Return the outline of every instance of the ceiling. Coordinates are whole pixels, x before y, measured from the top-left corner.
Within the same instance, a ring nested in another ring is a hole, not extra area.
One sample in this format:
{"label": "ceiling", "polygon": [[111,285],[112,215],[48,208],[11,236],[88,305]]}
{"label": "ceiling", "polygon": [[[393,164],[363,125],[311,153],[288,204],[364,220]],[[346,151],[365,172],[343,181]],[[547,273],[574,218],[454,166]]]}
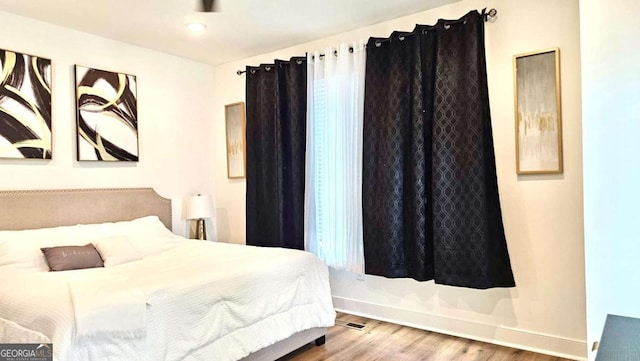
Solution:
{"label": "ceiling", "polygon": [[[219,13],[197,13],[199,0],[0,0],[0,11],[11,13],[66,27],[214,65],[241,59],[281,49],[369,25],[445,5],[459,0],[233,0],[217,0]],[[208,27],[201,33],[193,33],[186,28],[186,24],[195,21],[203,23]]]}

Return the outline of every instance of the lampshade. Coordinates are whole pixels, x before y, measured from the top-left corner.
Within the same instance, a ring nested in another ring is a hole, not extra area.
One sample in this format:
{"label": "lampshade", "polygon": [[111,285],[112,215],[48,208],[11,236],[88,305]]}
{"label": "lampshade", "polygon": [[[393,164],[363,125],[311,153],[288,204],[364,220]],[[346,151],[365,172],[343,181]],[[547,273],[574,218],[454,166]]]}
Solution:
{"label": "lampshade", "polygon": [[214,211],[212,197],[209,195],[195,195],[197,196],[192,196],[187,199],[185,211],[186,215],[185,216],[186,219],[198,219],[209,218],[214,216]]}

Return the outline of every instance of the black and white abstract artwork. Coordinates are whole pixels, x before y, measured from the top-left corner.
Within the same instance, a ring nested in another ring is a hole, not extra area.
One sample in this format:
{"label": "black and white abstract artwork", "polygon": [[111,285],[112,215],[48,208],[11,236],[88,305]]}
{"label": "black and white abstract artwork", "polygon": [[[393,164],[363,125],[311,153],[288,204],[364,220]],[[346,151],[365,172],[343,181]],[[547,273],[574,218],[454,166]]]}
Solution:
{"label": "black and white abstract artwork", "polygon": [[7,50],[0,50],[0,158],[15,159],[52,159],[51,87],[51,60],[31,55],[19,53]]}
{"label": "black and white abstract artwork", "polygon": [[138,161],[138,133],[137,110],[136,76],[96,69],[75,65],[77,112],[77,160],[82,161]]}

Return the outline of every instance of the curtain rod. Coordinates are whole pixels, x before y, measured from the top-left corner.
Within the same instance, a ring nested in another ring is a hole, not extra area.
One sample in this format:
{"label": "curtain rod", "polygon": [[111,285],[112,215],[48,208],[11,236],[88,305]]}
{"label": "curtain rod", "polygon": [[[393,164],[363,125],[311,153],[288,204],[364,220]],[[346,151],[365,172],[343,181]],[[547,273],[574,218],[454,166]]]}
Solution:
{"label": "curtain rod", "polygon": [[[487,22],[495,22],[497,19],[497,11],[495,8],[491,8],[491,9],[485,13],[483,9],[484,15],[484,21]],[[247,72],[245,71],[247,70],[237,70],[236,73],[239,76]],[[384,41],[378,41],[380,42],[376,42],[376,46],[380,46],[380,44]],[[348,51],[353,52],[353,48],[351,46]],[[408,33],[404,36],[413,35],[412,33]],[[324,54],[320,54],[319,57],[323,57],[326,55]],[[334,55],[337,55],[337,51],[334,51]]]}

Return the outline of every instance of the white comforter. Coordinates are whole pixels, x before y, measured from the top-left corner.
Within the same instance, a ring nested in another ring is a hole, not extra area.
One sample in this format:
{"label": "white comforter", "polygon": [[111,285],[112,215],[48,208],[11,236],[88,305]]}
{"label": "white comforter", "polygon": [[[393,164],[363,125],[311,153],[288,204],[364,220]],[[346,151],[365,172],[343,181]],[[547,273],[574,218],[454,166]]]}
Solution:
{"label": "white comforter", "polygon": [[236,360],[305,329],[333,326],[335,317],[330,295],[327,267],[316,257],[306,252],[274,248],[262,248],[219,243],[183,240],[168,250],[147,257],[142,260],[107,268],[59,272],[34,272],[0,269],[0,343],[19,342],[52,342],[56,360],[151,360]]}

